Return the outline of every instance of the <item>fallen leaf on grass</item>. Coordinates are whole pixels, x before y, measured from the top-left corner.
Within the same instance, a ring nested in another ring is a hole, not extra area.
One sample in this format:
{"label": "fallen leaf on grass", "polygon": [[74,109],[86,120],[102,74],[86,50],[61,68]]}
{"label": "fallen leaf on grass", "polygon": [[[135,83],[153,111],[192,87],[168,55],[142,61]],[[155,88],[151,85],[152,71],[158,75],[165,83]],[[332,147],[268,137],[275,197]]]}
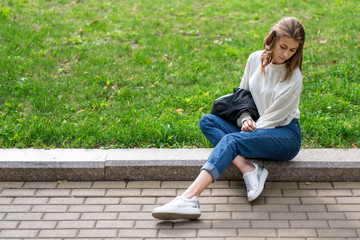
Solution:
{"label": "fallen leaf on grass", "polygon": [[93,25],[99,22],[99,20],[95,20],[91,22],[90,25]]}
{"label": "fallen leaf on grass", "polygon": [[178,114],[183,115],[183,111],[185,110],[182,109],[177,109],[175,110]]}
{"label": "fallen leaf on grass", "polygon": [[328,39],[323,39],[319,41],[321,42],[319,43],[323,44],[327,43]]}
{"label": "fallen leaf on grass", "polygon": [[169,56],[166,54],[164,54],[163,59],[167,61],[169,61]]}
{"label": "fallen leaf on grass", "polygon": [[137,49],[139,44],[137,43],[132,43],[131,46],[132,49]]}
{"label": "fallen leaf on grass", "polygon": [[201,107],[198,111],[200,111],[203,117],[205,115],[202,111],[204,108],[205,107]]}

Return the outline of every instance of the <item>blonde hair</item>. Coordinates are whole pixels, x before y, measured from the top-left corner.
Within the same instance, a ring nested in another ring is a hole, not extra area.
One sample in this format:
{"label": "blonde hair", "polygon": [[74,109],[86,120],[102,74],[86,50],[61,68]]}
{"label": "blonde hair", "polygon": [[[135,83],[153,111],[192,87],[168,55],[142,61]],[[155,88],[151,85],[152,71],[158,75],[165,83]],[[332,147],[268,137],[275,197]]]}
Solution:
{"label": "blonde hair", "polygon": [[264,51],[261,57],[261,74],[265,75],[265,67],[271,63],[273,59],[273,50],[276,42],[280,37],[285,36],[293,39],[299,43],[299,46],[293,56],[285,62],[286,66],[286,72],[283,79],[280,81],[284,81],[291,78],[293,72],[298,66],[301,71],[302,67],[303,48],[305,41],[305,31],[303,25],[294,17],[285,17],[275,24],[267,34],[264,40],[263,47],[264,45]]}

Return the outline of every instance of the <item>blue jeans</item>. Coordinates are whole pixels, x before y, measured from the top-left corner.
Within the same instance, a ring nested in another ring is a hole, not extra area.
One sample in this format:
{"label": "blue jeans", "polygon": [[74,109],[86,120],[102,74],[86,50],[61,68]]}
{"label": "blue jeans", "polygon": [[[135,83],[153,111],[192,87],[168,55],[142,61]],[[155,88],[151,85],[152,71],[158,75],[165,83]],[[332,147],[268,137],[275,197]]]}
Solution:
{"label": "blue jeans", "polygon": [[215,182],[226,168],[230,165],[237,155],[239,155],[245,158],[257,158],[282,161],[288,161],[294,158],[300,150],[301,144],[301,131],[298,119],[293,119],[290,124],[272,129],[259,129],[252,132],[241,132],[241,128],[224,120],[217,116],[210,114],[206,114],[200,120],[199,124],[202,132],[214,147],[214,148],[207,161],[201,169],[202,170],[207,170],[212,176]]}

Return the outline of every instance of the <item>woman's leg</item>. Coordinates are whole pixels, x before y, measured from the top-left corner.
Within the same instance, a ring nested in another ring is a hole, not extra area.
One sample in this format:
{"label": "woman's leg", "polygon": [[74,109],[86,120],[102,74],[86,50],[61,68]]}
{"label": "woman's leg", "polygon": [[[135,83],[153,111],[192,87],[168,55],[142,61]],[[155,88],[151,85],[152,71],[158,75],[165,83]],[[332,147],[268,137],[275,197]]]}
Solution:
{"label": "woman's leg", "polygon": [[[240,133],[241,129],[237,126],[226,121],[215,115],[207,114],[202,117],[199,122],[200,128],[209,141],[216,147],[223,137],[230,133]],[[214,182],[221,173],[215,174],[216,179],[213,178],[213,174],[209,172],[218,172],[214,167],[209,168],[214,170],[206,171],[202,170],[194,182],[190,186],[182,195],[185,198],[190,199],[194,196],[199,197],[202,192],[213,182]],[[244,157],[235,154],[235,159],[231,162],[243,173],[254,171],[255,168],[253,164],[249,163]],[[226,169],[229,164],[226,164]]]}
{"label": "woman's leg", "polygon": [[[206,170],[202,170],[196,179],[190,186],[182,195],[185,199],[190,199],[194,196],[199,197],[204,190],[213,182],[213,178],[211,174],[207,171]],[[244,173],[253,171],[255,169],[253,165],[247,161],[244,157],[238,156],[233,160],[233,164],[244,174]]]}
{"label": "woman's leg", "polygon": [[184,198],[189,199],[193,198],[194,196],[199,197],[200,195],[213,181],[212,175],[207,171],[206,170],[202,170],[196,179],[190,186],[182,195]]}
{"label": "woman's leg", "polygon": [[240,169],[240,171],[244,173],[244,178],[247,188],[249,201],[253,201],[261,192],[268,173],[267,170],[260,167],[256,163],[251,164],[247,162],[245,158],[258,158],[283,161],[287,161],[292,159],[296,156],[300,149],[301,143],[301,136],[299,124],[297,119],[294,119],[289,125],[273,129],[262,129],[251,132],[240,132],[228,134],[221,139],[210,155],[207,162],[203,166],[202,170],[206,170],[212,175],[213,181],[216,181],[217,179],[228,166],[232,163]]}
{"label": "woman's leg", "polygon": [[[257,130],[253,132],[238,132],[225,135],[216,145],[202,169],[199,175],[192,185],[186,190],[183,196],[176,198],[171,202],[153,210],[153,217],[163,219],[170,219],[183,218],[194,219],[198,218],[201,214],[197,197],[210,183],[215,181],[228,166],[233,162],[244,174],[244,178],[247,188],[249,201],[253,201],[261,192],[267,176],[267,170],[259,168],[254,162],[253,166],[247,162],[245,158],[262,158],[274,160],[286,161],[290,160],[296,156],[300,149],[301,143],[301,135],[298,120],[294,119],[288,126],[264,130]],[[252,167],[256,169],[251,171]],[[254,185],[257,188],[253,189]],[[219,130],[217,134],[221,133]]]}
{"label": "woman's leg", "polygon": [[243,157],[238,155],[232,162],[243,174],[247,172],[250,172],[254,170],[254,166],[250,163]]}
{"label": "woman's leg", "polygon": [[211,114],[206,114],[200,119],[199,124],[201,131],[214,147],[215,147],[222,138],[227,134],[237,132],[241,132],[241,128],[234,124],[230,123],[215,115]]}
{"label": "woman's leg", "polygon": [[[152,212],[153,217],[165,220],[168,220],[180,218],[194,219],[198,218],[201,214],[197,197],[204,191],[209,184],[214,181],[212,176],[207,170],[202,170],[196,179],[191,185],[185,192],[182,196],[176,197],[174,200],[163,206],[155,208]],[[239,127],[224,120],[214,115],[208,114],[202,117],[199,122],[200,128],[209,141],[214,145],[215,147],[218,143],[226,134],[234,132],[240,132],[241,130]]]}
{"label": "woman's leg", "polygon": [[[201,130],[206,137],[215,147],[221,139],[227,134],[235,132],[240,132],[241,128],[234,124],[230,123],[215,115],[211,114],[206,114],[200,119],[199,124]],[[194,196],[199,197],[202,192],[214,181],[211,174],[207,171],[201,171],[196,179],[190,186],[182,195],[185,198],[190,199]],[[249,171],[251,171],[255,168],[245,160],[246,159],[239,156],[234,159],[233,163],[239,168],[242,173]]]}
{"label": "woman's leg", "polygon": [[[257,158],[282,161],[288,161],[294,158],[300,149],[301,141],[300,129],[297,121],[293,121],[292,123],[286,126],[273,129],[260,129],[253,132],[240,132],[228,134],[224,136],[211,153],[207,161],[201,170],[208,170],[213,177],[214,182],[221,174],[234,160],[238,155],[247,158]],[[236,165],[237,161],[234,162]]]}

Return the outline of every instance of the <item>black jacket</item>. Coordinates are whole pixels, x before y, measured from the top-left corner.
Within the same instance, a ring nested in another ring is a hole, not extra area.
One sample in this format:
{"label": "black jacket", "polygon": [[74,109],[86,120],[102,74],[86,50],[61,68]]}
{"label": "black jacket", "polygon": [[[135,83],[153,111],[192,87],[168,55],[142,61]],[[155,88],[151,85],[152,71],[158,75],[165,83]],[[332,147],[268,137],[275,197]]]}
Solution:
{"label": "black jacket", "polygon": [[233,93],[222,96],[215,100],[212,108],[211,113],[220,117],[223,119],[228,121],[234,124],[237,124],[237,119],[245,112],[249,112],[253,120],[257,121],[259,117],[259,112],[258,114],[257,108],[250,92],[247,90],[239,88],[234,88]]}

